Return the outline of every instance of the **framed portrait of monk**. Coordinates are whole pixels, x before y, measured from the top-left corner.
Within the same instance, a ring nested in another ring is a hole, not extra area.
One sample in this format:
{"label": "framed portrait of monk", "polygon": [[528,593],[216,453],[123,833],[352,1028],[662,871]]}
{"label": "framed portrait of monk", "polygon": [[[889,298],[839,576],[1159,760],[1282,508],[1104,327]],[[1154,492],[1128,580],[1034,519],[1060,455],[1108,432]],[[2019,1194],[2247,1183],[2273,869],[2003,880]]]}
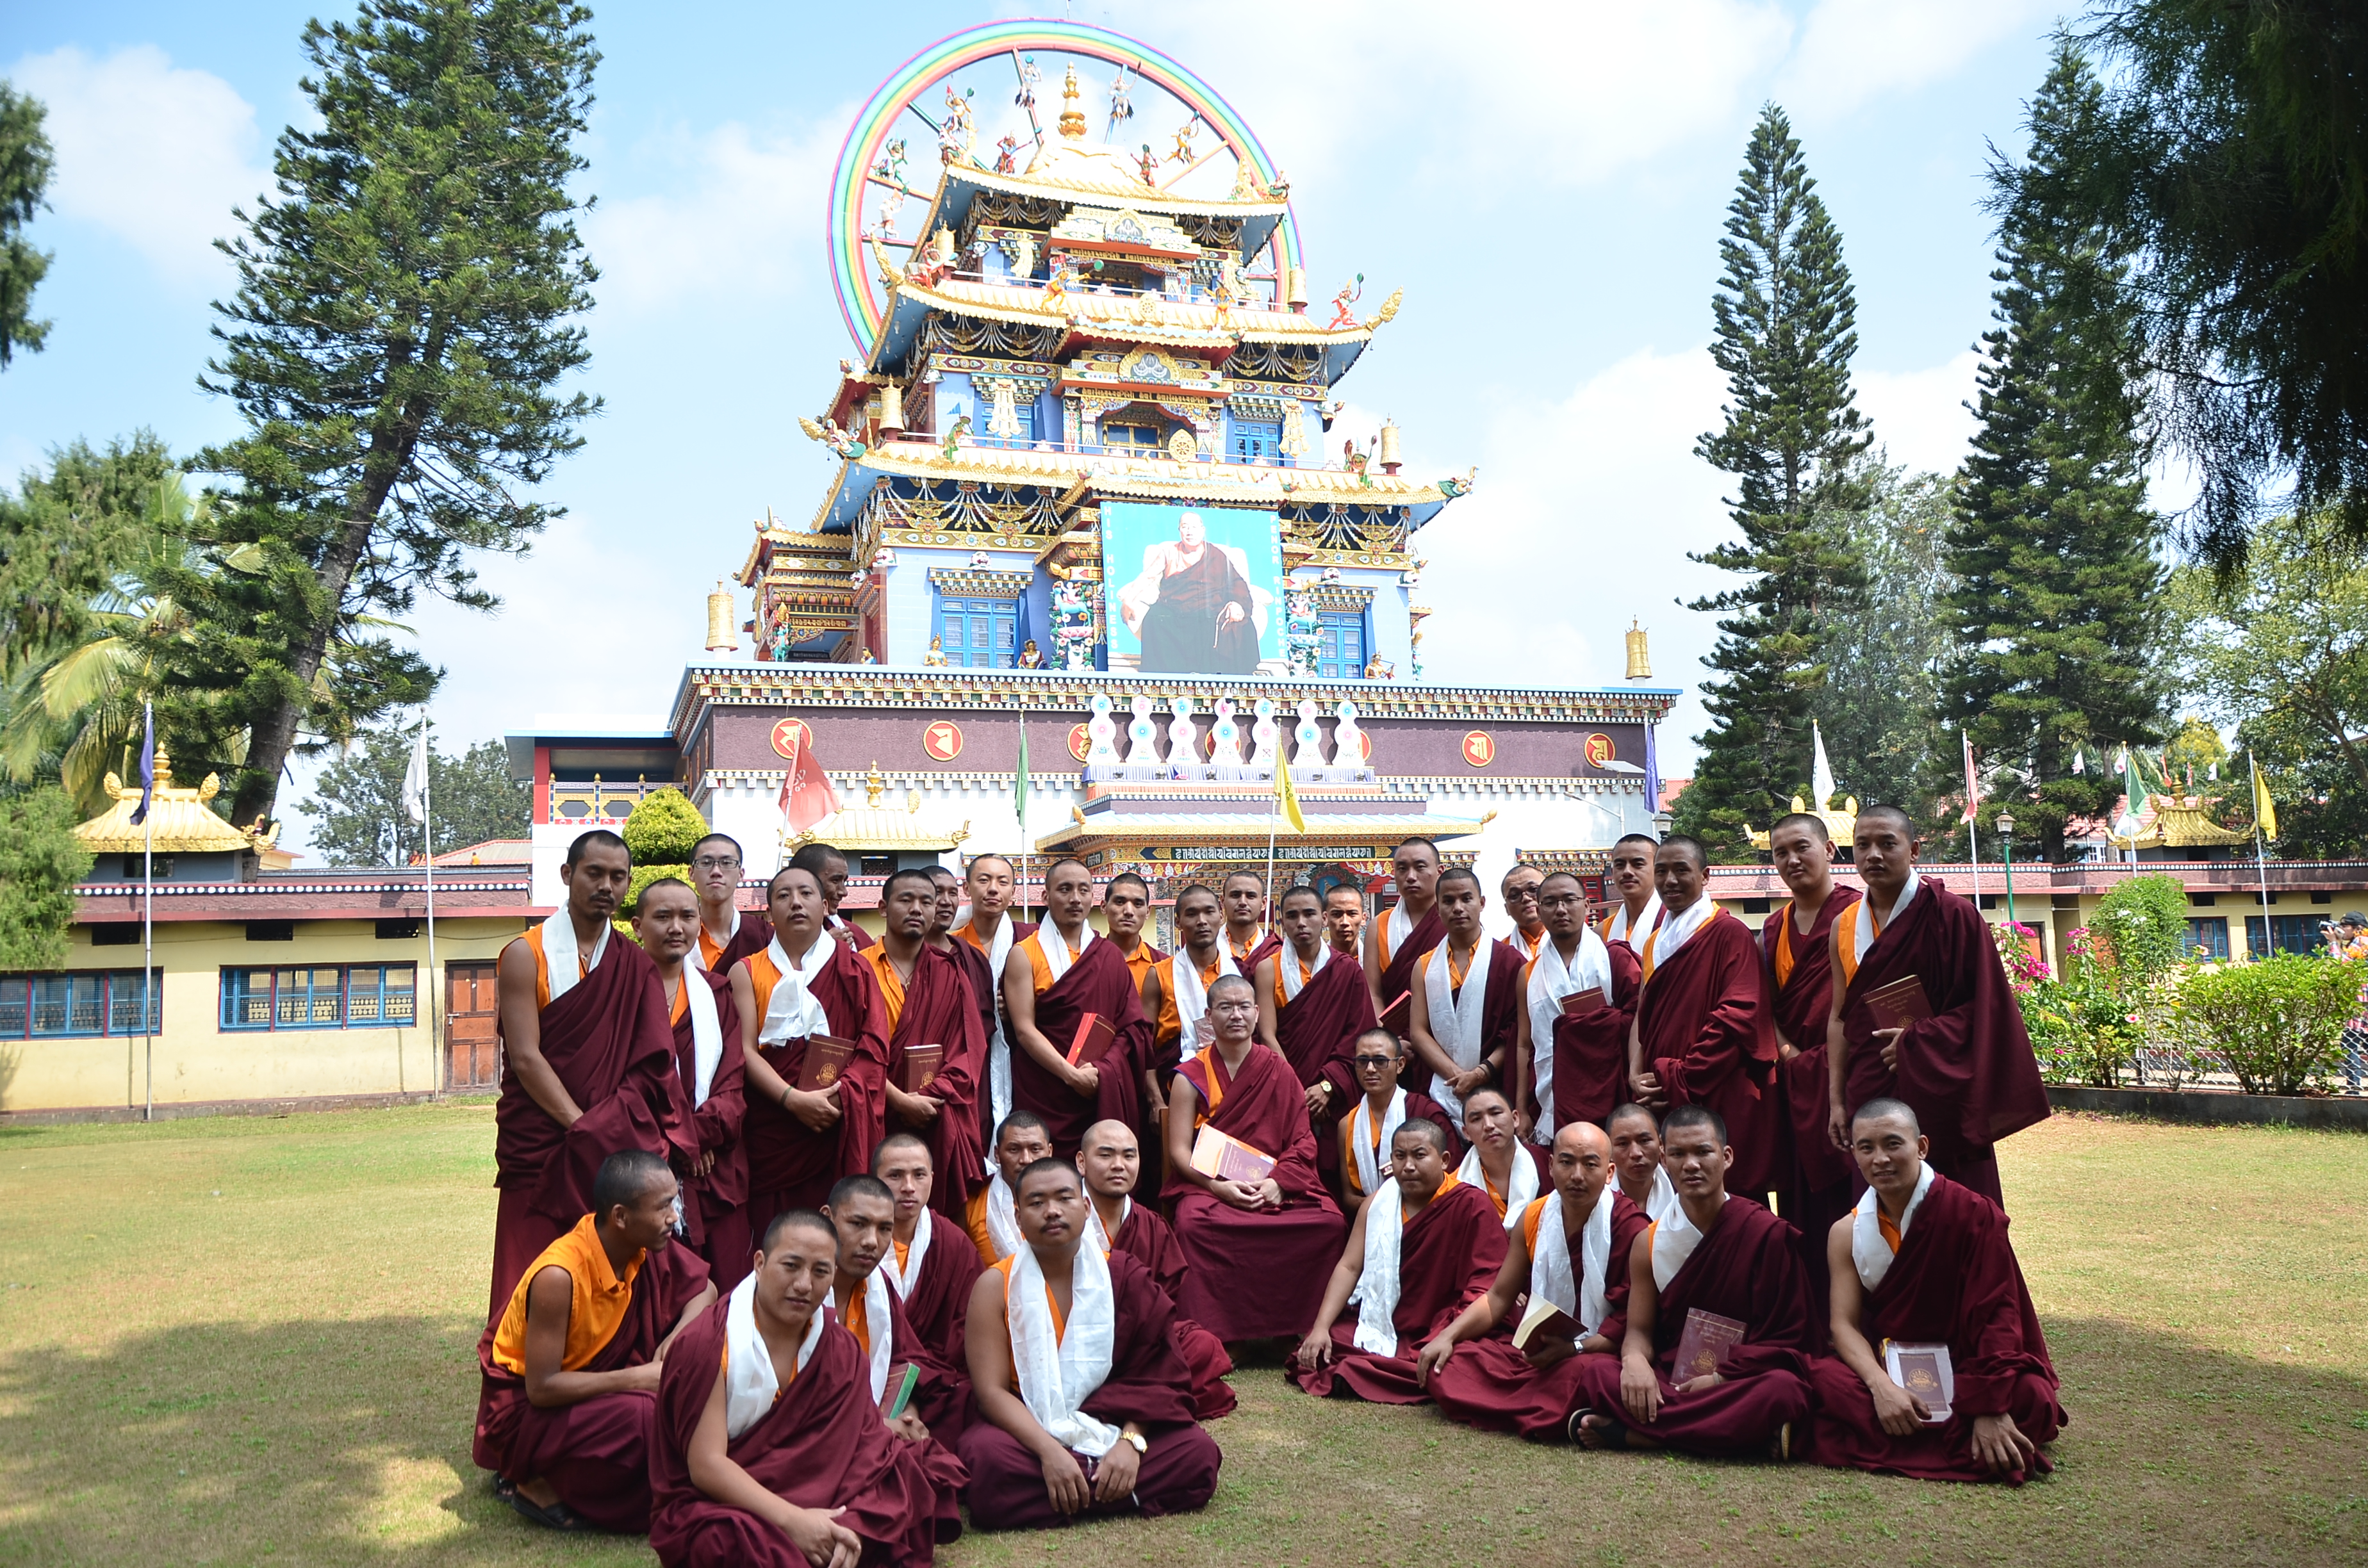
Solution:
{"label": "framed portrait of monk", "polygon": [[1111,669],[1147,673],[1252,675],[1282,669],[1281,560],[1278,516],[1273,510],[1108,501],[1101,507],[1105,612]]}

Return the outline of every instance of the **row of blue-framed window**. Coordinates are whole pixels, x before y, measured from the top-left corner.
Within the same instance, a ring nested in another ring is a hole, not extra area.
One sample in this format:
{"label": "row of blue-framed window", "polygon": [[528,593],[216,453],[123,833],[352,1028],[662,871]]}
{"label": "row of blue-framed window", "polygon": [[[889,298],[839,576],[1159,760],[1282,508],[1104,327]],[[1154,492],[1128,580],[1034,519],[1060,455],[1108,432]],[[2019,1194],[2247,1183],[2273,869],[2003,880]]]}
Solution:
{"label": "row of blue-framed window", "polygon": [[[1281,452],[1282,421],[1234,418],[1227,420],[1226,452],[1229,461],[1289,466],[1292,460]],[[1165,427],[1146,421],[1102,420],[1096,425],[1101,448],[1106,452],[1146,456],[1165,456],[1167,435]],[[1034,401],[1015,405],[1019,432],[1009,437],[989,437],[982,426],[973,432],[973,439],[1018,447],[1030,446],[1052,437],[1045,432],[1041,404]]]}
{"label": "row of blue-framed window", "polygon": [[223,969],[221,979],[221,1028],[225,1031],[266,1031],[409,1026],[416,1020],[416,966],[410,964],[338,966],[329,965]]}
{"label": "row of blue-framed window", "polygon": [[[940,596],[937,631],[940,650],[951,667],[1015,668],[1018,651],[1018,599]],[[1360,679],[1366,667],[1369,639],[1363,612],[1320,612],[1321,632],[1318,675],[1326,679]],[[1050,664],[1051,653],[1040,640],[1040,650]]]}
{"label": "row of blue-framed window", "polygon": [[133,1036],[154,1032],[161,1027],[162,976],[152,973],[148,993],[148,1028],[142,1028],[142,973],[135,970],[0,976],[0,1040]]}
{"label": "row of blue-framed window", "polygon": [[[2245,916],[2246,949],[2249,956],[2260,957],[2267,950],[2286,954],[2324,955],[2328,949],[2317,915],[2271,915],[2266,932],[2261,915]],[[2188,917],[2181,944],[2187,956],[2206,960],[2226,961],[2232,957],[2229,920],[2224,916]]]}

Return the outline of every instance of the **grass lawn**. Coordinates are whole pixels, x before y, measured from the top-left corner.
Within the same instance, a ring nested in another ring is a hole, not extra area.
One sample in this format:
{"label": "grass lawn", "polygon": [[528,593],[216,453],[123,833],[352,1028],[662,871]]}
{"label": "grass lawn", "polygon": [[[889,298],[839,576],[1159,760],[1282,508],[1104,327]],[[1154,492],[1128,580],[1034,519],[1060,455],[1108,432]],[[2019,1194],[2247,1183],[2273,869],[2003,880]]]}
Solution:
{"label": "grass lawn", "polygon": [[[942,1562],[1363,1563],[1980,1562],[2272,1562],[2368,1561],[2368,1140],[2337,1133],[2182,1128],[2062,1117],[2011,1142],[2003,1163],[2021,1257],[2048,1332],[2074,1423],[2055,1449],[2057,1474],[2018,1492],[1883,1480],[1831,1471],[1542,1449],[1449,1426],[1430,1413],[1307,1400],[1266,1365],[1237,1373],[1241,1410],[1213,1427],[1227,1454],[1223,1486],[1204,1515],[1029,1538],[972,1537],[939,1555]],[[493,1212],[490,1107],[452,1105],[343,1114],[0,1131],[0,1563],[647,1563],[643,1542],[547,1536],[491,1502],[468,1458]]]}

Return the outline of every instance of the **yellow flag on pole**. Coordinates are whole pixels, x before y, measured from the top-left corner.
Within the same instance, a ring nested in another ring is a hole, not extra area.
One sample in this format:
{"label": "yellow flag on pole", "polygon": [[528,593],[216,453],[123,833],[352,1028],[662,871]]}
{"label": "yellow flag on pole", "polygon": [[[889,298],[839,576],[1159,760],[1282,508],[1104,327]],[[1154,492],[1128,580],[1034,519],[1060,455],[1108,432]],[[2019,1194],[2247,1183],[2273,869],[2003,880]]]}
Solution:
{"label": "yellow flag on pole", "polygon": [[2275,809],[2266,784],[2256,763],[2252,763],[2254,804],[2260,833],[2264,840],[2272,840],[2279,835]]}
{"label": "yellow flag on pole", "polygon": [[1282,815],[1288,819],[1296,833],[1304,835],[1308,831],[1291,775],[1290,763],[1277,753],[1274,779],[1274,794]]}

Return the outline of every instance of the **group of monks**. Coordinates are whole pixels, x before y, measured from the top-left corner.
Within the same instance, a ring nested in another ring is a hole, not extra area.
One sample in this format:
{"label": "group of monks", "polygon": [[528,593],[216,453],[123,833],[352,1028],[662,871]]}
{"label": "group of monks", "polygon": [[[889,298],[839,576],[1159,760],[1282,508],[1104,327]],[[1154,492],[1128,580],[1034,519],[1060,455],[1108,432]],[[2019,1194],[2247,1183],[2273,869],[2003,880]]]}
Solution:
{"label": "group of monks", "polygon": [[960,1532],[1198,1508],[1214,1493],[1222,1456],[1204,1426],[1234,1409],[1234,1356],[1267,1346],[1308,1394],[1432,1405],[1460,1423],[1586,1447],[1795,1458],[1932,1479],[2021,1481],[2065,1421],[2046,1346],[2008,1238],[1994,1145],[2048,1113],[2032,1051],[1981,915],[1917,867],[1910,819],[1879,806],[1859,815],[1851,859],[1865,893],[1839,884],[1825,823],[1799,813],[1772,830],[1773,860],[1793,898],[1755,933],[1705,895],[1705,853],[1689,838],[1620,840],[1601,910],[1574,875],[1517,865],[1497,890],[1512,934],[1489,936],[1482,884],[1419,838],[1395,850],[1395,904],[1375,920],[1356,886],[1269,892],[1254,873],[1176,892],[1173,953],[1146,941],[1151,888],[1061,858],[1044,870],[1041,925],[1015,918],[1013,866],[998,855],[888,877],[876,938],[839,915],[848,862],[828,846],[805,846],[768,884],[764,917],[739,909],[740,846],[715,834],[694,849],[690,874],[641,889],[628,941],[614,924],[633,877],[622,840],[594,830],[570,846],[565,905],[501,955],[496,1233],[475,1455],[509,1506],[554,1529],[644,1530],[666,1564],[920,1562]]}

